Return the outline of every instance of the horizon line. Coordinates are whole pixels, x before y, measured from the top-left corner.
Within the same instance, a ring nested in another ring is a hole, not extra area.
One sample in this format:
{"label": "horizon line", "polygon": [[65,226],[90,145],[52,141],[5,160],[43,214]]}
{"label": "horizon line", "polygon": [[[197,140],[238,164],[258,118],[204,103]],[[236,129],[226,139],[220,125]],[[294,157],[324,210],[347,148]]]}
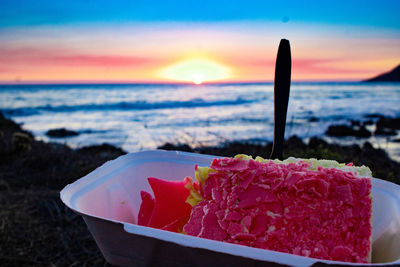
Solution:
{"label": "horizon line", "polygon": [[[272,80],[245,80],[223,81],[214,81],[204,82],[200,84],[194,84],[193,82],[177,81],[155,81],[147,80],[149,81],[131,80],[46,80],[42,81],[32,80],[28,80],[26,81],[0,81],[0,85],[97,85],[103,84],[106,85],[121,85],[125,84],[128,85],[130,84],[145,85],[191,85],[195,86],[208,85],[239,84],[272,84],[275,82]],[[329,83],[356,82],[365,82],[365,80],[355,79],[335,79],[309,80],[303,79],[305,80],[292,80],[291,83],[318,83],[325,82]]]}

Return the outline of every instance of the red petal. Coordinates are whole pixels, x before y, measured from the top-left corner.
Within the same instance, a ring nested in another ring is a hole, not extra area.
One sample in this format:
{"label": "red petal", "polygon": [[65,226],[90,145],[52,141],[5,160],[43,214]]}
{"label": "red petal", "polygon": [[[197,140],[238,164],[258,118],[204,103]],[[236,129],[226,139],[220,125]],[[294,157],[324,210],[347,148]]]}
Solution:
{"label": "red petal", "polygon": [[152,215],[155,203],[153,198],[149,193],[145,191],[142,191],[140,192],[142,201],[138,215],[138,225],[148,226],[147,225],[149,220]]}
{"label": "red petal", "polygon": [[186,202],[187,196],[188,198],[190,192],[184,187],[186,183],[185,181],[168,181],[162,180],[155,178],[151,177],[147,179],[153,191],[155,199],[155,205],[153,213],[148,223],[148,226],[156,228],[161,228],[167,225],[172,223],[177,220],[184,220],[184,224],[188,219],[190,215],[191,210],[191,206]]}

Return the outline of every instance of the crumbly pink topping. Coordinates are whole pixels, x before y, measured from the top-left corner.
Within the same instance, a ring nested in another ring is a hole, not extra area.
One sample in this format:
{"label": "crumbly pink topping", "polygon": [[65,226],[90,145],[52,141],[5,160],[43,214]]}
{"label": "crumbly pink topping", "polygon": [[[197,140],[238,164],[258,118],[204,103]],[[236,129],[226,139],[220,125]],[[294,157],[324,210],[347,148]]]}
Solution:
{"label": "crumbly pink topping", "polygon": [[252,160],[243,160],[230,158],[214,159],[210,167],[216,171],[210,173],[201,190],[203,201],[193,207],[189,222],[185,225],[184,230],[187,234],[232,243],[323,259],[366,263],[371,249],[370,239],[372,231],[371,219],[372,213],[371,184],[370,178],[358,178],[353,173],[331,168],[320,167],[316,170],[310,170],[310,163],[300,161],[295,163],[281,164],[271,161],[262,163]]}

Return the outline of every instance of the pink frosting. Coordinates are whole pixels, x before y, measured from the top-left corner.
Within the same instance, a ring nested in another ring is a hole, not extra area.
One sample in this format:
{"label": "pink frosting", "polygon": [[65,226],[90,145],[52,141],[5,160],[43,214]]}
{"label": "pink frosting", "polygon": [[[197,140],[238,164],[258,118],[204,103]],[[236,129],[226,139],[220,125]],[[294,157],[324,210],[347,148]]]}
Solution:
{"label": "pink frosting", "polygon": [[203,201],[193,207],[189,222],[184,226],[184,231],[190,235],[232,243],[323,259],[367,263],[370,250],[370,239],[372,231],[371,220],[372,213],[371,182],[370,178],[363,178],[355,177],[353,173],[331,168],[320,167],[316,170],[310,170],[310,163],[303,162],[280,164],[272,162],[262,163],[251,160],[243,160],[227,158],[213,160],[211,167],[217,172],[211,172],[201,192]]}

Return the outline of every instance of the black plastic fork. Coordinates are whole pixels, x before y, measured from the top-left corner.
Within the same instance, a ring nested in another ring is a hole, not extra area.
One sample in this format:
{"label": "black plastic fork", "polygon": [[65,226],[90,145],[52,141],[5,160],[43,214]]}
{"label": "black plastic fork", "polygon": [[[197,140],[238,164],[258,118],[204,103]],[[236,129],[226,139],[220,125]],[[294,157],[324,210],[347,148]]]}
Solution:
{"label": "black plastic fork", "polygon": [[283,159],[283,149],[285,129],[289,96],[290,91],[291,75],[291,54],[290,45],[289,41],[285,39],[281,39],[278,50],[275,69],[274,90],[274,135],[273,146],[272,151],[270,157],[272,159]]}

